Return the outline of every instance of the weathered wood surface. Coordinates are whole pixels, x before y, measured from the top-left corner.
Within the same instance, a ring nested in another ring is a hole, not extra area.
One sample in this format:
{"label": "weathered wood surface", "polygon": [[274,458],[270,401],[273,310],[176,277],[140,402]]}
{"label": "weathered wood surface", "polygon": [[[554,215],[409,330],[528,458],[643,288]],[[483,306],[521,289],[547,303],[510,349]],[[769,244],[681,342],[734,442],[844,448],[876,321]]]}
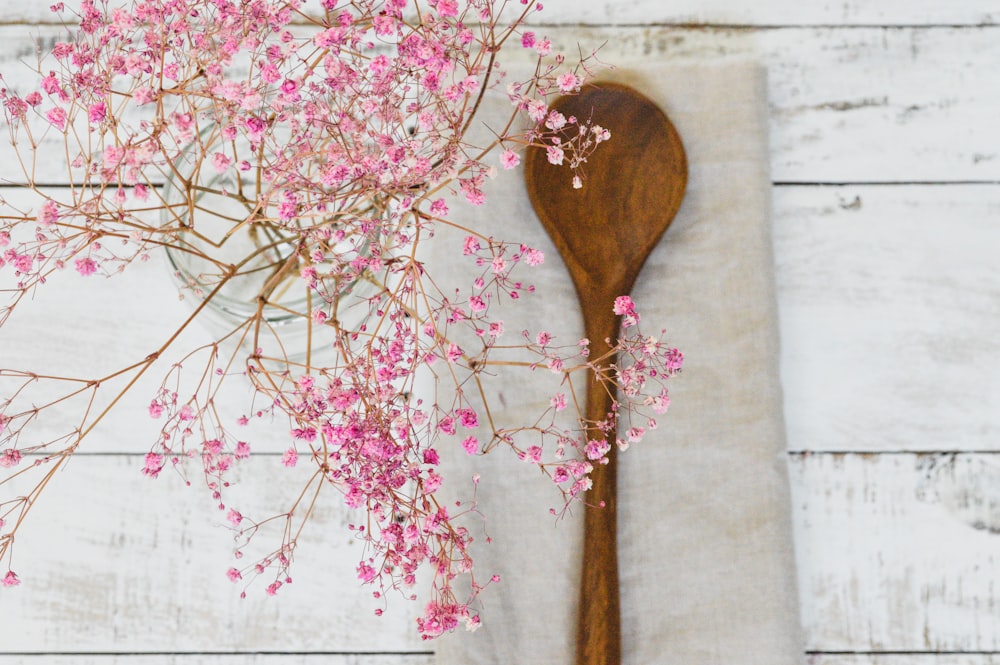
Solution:
{"label": "weathered wood surface", "polygon": [[97,655],[87,654],[58,655],[50,654],[20,655],[0,655],[0,665],[434,665],[434,656],[426,653],[394,654],[348,654],[344,655],[332,653],[308,654],[290,653],[260,654],[248,653],[214,654],[154,655],[132,654],[117,655],[103,654]]}
{"label": "weathered wood surface", "polygon": [[[373,599],[357,579],[355,568],[363,556],[363,547],[347,529],[347,523],[362,514],[343,510],[340,495],[327,488],[300,543],[291,573],[293,581],[271,598],[263,591],[275,575],[265,575],[248,588],[246,600],[238,598],[244,583],[232,584],[225,574],[229,566],[249,564],[281,543],[275,531],[261,532],[256,550],[250,547],[241,563],[233,559],[233,532],[193,466],[190,487],[168,469],[156,480],[141,475],[142,456],[76,457],[54,480],[17,536],[13,564],[24,583],[0,596],[0,652],[222,652],[287,651],[306,652],[425,651],[413,621],[423,606],[392,594],[384,617],[375,617],[375,610],[386,605]],[[291,470],[282,466],[278,455],[254,458],[236,472],[233,485],[222,498],[249,519],[260,520],[290,507],[301,487],[292,478],[308,479],[307,463]]]}
{"label": "weathered wood surface", "polygon": [[[651,58],[704,63],[750,58],[768,65],[770,77],[772,176],[779,183],[860,183],[841,187],[792,186],[775,188],[775,246],[782,332],[782,366],[791,459],[800,586],[810,665],[1000,665],[1000,464],[997,460],[1000,281],[996,259],[1000,190],[996,184],[879,186],[872,183],[1000,182],[996,117],[1000,86],[994,73],[1000,58],[999,3],[994,0],[894,0],[826,2],[695,0],[608,2],[549,0],[544,22],[569,25],[544,29],[560,45],[608,43],[601,59],[620,63]],[[434,661],[412,631],[411,607],[399,602],[377,621],[351,574],[359,547],[348,543],[341,512],[324,515],[308,546],[325,552],[321,565],[304,550],[294,583],[269,600],[257,588],[242,602],[222,573],[229,562],[229,536],[202,487],[183,488],[176,478],[145,479],[137,473],[150,422],[129,417],[109,424],[90,451],[130,451],[134,456],[81,455],[60,475],[33,521],[66,526],[33,539],[27,527],[15,563],[26,584],[0,599],[0,665],[154,665],[206,663],[373,665],[428,665]],[[0,1],[0,70],[15,89],[27,80],[14,60],[34,58],[33,32],[50,37],[56,29],[19,24],[48,18],[47,2]],[[185,306],[144,311],[149,288],[170,288],[151,263],[138,281],[108,281],[105,298],[133,298],[144,313],[129,323],[141,340],[151,319],[183,316]],[[23,344],[65,360],[74,347],[56,321],[27,314],[13,347],[0,342],[0,366]],[[104,319],[70,288],[44,305],[95,323]],[[92,348],[84,363],[112,363],[122,349]],[[41,180],[64,181],[58,160],[48,159]],[[7,143],[0,144],[0,178],[13,175]],[[334,651],[397,651],[416,655],[327,655]],[[321,655],[247,653],[254,650],[284,652],[293,642],[296,650],[325,652]],[[114,500],[92,490],[113,483],[120,490]],[[877,451],[872,454],[807,454],[832,450]],[[679,23],[711,23],[717,27],[669,27]],[[315,594],[331,599],[317,609]],[[92,650],[123,653],[86,656]]]}
{"label": "weathered wood surface", "polygon": [[[1000,266],[995,254],[1000,244],[1000,185],[957,185],[953,186],[911,186],[777,187],[774,192],[775,255],[782,343],[781,359],[789,449],[821,451],[1000,450],[1000,392],[991,388],[1000,374]],[[173,294],[177,291],[160,257],[132,267],[124,277],[83,279],[70,270],[39,289],[33,301],[23,303],[0,335],[0,366],[20,367],[22,358],[32,358],[32,368],[93,378],[145,357],[160,344],[171,325],[180,325],[190,309]],[[146,378],[107,426],[82,449],[86,452],[142,452],[152,444],[156,424],[146,416],[146,407],[167,368],[165,361]],[[75,321],[81,331],[99,328],[112,315],[123,330],[116,345],[90,344],[86,354],[79,354],[80,336],[68,337],[58,321]],[[233,420],[247,410],[248,398],[240,377],[232,377],[230,400],[223,402]],[[182,339],[178,349],[190,349],[210,339],[197,324]],[[260,450],[281,451],[288,443],[283,437],[257,437],[253,442]],[[37,436],[56,437],[71,423],[48,423]],[[192,375],[199,370],[196,361],[186,364]]]}
{"label": "weathered wood surface", "polygon": [[[1000,28],[881,28],[701,29],[632,27],[566,28],[545,29],[559,48],[575,54],[578,42],[585,50],[605,44],[601,59],[625,67],[631,62],[655,59],[707,64],[746,59],[758,60],[769,69],[771,177],[778,182],[931,182],[1000,181],[1000,142],[993,130],[1000,91],[1000,81],[989,64],[1000,61]],[[0,69],[12,90],[29,90],[28,70],[15,60],[34,61],[35,48],[30,35],[23,27],[0,27]],[[42,182],[66,182],[66,172],[50,132],[36,176]],[[1,159],[0,178],[23,183],[24,177],[13,160]],[[52,40],[54,28],[39,28],[39,34]],[[0,142],[0,155],[11,155],[12,147]]]}
{"label": "weathered wood surface", "polygon": [[[577,0],[547,0],[540,19],[550,23],[615,25],[676,23],[685,24],[772,25],[982,25],[995,24],[1000,18],[1000,5],[994,0],[952,0],[948,3],[937,0],[845,0],[838,2],[815,0],[792,2],[785,0],[759,0],[755,2],[733,2],[726,0],[634,0],[628,2],[581,2]],[[51,1],[0,0],[0,14],[7,23],[53,21],[52,13],[48,9]]]}
{"label": "weathered wood surface", "polygon": [[782,343],[781,362],[789,445],[791,450],[997,450],[1000,431],[1000,391],[996,390],[1000,363],[1000,185],[954,186],[777,187],[774,191],[774,241]]}
{"label": "weathered wood surface", "polygon": [[[349,518],[332,492],[302,545],[293,583],[269,599],[257,585],[242,602],[223,572],[229,564],[230,537],[223,514],[211,511],[212,502],[201,487],[186,488],[169,473],[153,481],[140,475],[141,456],[79,457],[57,479],[18,542],[15,563],[24,580],[23,587],[0,594],[0,616],[18,618],[0,622],[0,642],[5,652],[241,652],[293,650],[333,652],[424,650],[411,627],[415,604],[394,601],[383,618],[371,616],[376,605],[360,590],[353,571],[360,549],[343,528]],[[793,454],[791,471],[803,617],[809,651],[1000,652],[1000,617],[995,596],[1000,580],[1000,466],[996,456],[977,454]],[[265,479],[288,473],[275,457],[262,457],[244,471],[263,494],[252,498],[235,485],[233,504],[252,514],[253,506],[276,502],[279,484]],[[112,497],[102,489],[111,483],[120,489]]]}
{"label": "weathered wood surface", "polygon": [[923,455],[899,454],[845,455],[794,455],[790,466],[803,623],[810,651],[939,652],[1000,652],[1000,613],[997,609],[997,590],[1000,586],[1000,461],[994,454]]}

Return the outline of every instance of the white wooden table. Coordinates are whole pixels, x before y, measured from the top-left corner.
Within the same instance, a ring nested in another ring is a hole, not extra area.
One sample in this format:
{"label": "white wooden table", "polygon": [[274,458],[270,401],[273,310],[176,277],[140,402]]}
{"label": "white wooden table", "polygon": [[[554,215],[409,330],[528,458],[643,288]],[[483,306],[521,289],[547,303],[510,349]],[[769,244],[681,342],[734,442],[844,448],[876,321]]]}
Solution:
{"label": "white wooden table", "polygon": [[[627,0],[548,0],[545,31],[561,44],[608,42],[603,59],[613,62],[617,55],[688,61],[758,60],[769,66],[775,245],[782,340],[782,359],[802,611],[810,662],[819,665],[996,665],[1000,659],[1000,333],[1000,0]],[[16,601],[0,600],[0,665],[54,663],[145,665],[212,663],[379,665],[430,665],[433,649],[415,639],[409,609],[397,603],[387,617],[378,620],[349,578],[309,574],[351,560],[356,551],[331,516],[315,543],[325,558],[305,556],[298,575],[326,579],[325,587],[290,588],[278,604],[256,596],[239,602],[218,569],[228,550],[227,535],[204,520],[206,498],[193,490],[176,497],[177,484],[146,482],[135,470],[148,443],[115,428],[71,465],[73,477],[40,508],[35,520],[50,525],[18,561],[21,577],[34,577]],[[47,18],[47,2],[1,0],[0,71],[9,72],[14,58],[33,58],[30,32],[52,35],[52,27],[28,27]],[[73,351],[65,332],[38,327],[38,348]],[[144,298],[125,283],[110,297]],[[115,497],[91,490],[115,477]],[[169,497],[177,511],[166,516],[157,510]],[[50,306],[70,310],[78,305],[69,297]]]}

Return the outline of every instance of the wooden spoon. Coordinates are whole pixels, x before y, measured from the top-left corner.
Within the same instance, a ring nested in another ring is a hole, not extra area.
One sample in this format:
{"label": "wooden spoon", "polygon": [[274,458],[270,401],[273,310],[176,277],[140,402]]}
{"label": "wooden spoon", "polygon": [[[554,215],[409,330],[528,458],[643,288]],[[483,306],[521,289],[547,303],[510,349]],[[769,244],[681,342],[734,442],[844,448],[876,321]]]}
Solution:
{"label": "wooden spoon", "polygon": [[[663,112],[651,101],[627,86],[606,83],[584,89],[579,95],[560,98],[551,106],[565,115],[592,122],[611,130],[611,140],[597,147],[584,166],[585,182],[582,189],[573,189],[568,170],[548,164],[544,150],[529,151],[525,163],[526,189],[536,212],[568,268],[578,295],[593,360],[607,355],[618,335],[620,323],[612,308],[615,297],[629,293],[642,266],[679,209],[687,183],[687,161],[680,137]],[[619,665],[621,661],[621,629],[616,537],[616,448],[612,441],[608,465],[598,465],[592,473],[593,485],[586,495],[583,557],[576,665]],[[606,438],[593,424],[608,419],[614,396],[591,375],[588,379],[585,417],[590,438]],[[602,360],[605,366],[616,359]]]}

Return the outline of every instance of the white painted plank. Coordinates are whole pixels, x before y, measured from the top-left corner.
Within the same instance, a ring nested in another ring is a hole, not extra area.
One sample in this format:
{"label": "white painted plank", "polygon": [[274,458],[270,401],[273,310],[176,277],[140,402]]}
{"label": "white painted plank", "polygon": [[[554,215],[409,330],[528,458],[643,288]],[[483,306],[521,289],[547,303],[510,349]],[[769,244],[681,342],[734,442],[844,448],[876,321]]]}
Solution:
{"label": "white painted plank", "polygon": [[753,2],[733,2],[725,0],[630,0],[626,2],[602,2],[591,0],[547,0],[540,20],[553,23],[614,25],[684,23],[701,24],[756,25],[892,25],[953,24],[977,25],[995,23],[1000,15],[1000,3],[969,0],[947,3],[926,0],[913,2],[902,0],[850,0],[839,2],[812,0],[793,2],[786,0],[760,0]]}
{"label": "white painted plank", "polygon": [[912,653],[908,654],[870,655],[811,654],[807,660],[808,665],[996,665],[1000,664],[1000,655],[980,654],[955,654]]}
{"label": "white painted plank", "polygon": [[[142,476],[140,456],[77,457],[54,478],[17,537],[12,563],[23,583],[0,594],[0,652],[213,652],[296,651],[303,652],[428,651],[417,635],[414,619],[423,606],[393,595],[383,618],[373,614],[381,605],[357,579],[355,569],[364,549],[349,533],[345,524],[360,515],[343,509],[340,495],[333,490],[322,494],[318,511],[299,546],[291,573],[294,583],[283,586],[275,597],[265,595],[266,578],[249,587],[246,600],[239,599],[241,587],[230,582],[225,571],[234,564],[232,532],[196,472],[189,487],[168,470],[155,480]],[[253,520],[288,509],[300,490],[306,464],[292,471],[281,466],[280,457],[258,457],[237,471],[227,502]],[[258,543],[262,553],[281,544],[272,532]],[[243,564],[257,560],[248,548]]]}
{"label": "white painted plank", "polygon": [[789,445],[794,450],[996,450],[1000,441],[1000,260],[1000,186],[779,187],[774,190],[775,256],[782,343],[782,374]]}
{"label": "white painted plank", "polygon": [[1000,524],[1000,459],[993,455],[806,455],[793,457],[791,468],[802,615],[809,651],[992,652],[1000,650],[1000,541],[995,533]]}
{"label": "white painted plank", "polygon": [[[619,2],[604,2],[600,0],[547,0],[539,19],[546,22],[568,24],[652,24],[677,23],[747,25],[979,25],[996,23],[1000,14],[1000,6],[993,0],[955,0],[948,2],[933,0],[849,0],[843,2],[770,0],[736,3],[725,0],[634,0]],[[25,2],[18,0],[0,0],[0,16],[4,22],[33,22],[54,20],[48,9],[51,1]]]}
{"label": "white painted plank", "polygon": [[[1000,263],[995,258],[1000,242],[1000,185],[937,186],[778,187],[774,191],[776,272],[782,340],[781,361],[790,449],[795,450],[1000,450]],[[159,259],[137,266],[122,279],[82,279],[70,270],[40,289],[0,331],[0,366],[66,373],[91,378],[147,356],[188,313],[187,305],[177,300],[170,276]],[[162,362],[83,451],[145,452],[155,436],[156,423],[146,416],[146,407],[168,366]],[[230,399],[221,403],[233,420],[247,411],[249,400],[242,377],[232,377]],[[257,450],[281,451],[288,445],[281,428],[250,440]],[[36,437],[57,437],[72,423],[42,421]],[[189,349],[210,339],[197,325],[181,341],[180,349]],[[107,321],[115,321],[115,335],[109,344]],[[72,322],[75,335],[67,336],[63,322]]]}
{"label": "white painted plank", "polygon": [[[228,533],[202,490],[185,487],[168,475],[152,482],[138,474],[139,456],[81,457],[59,476],[19,540],[14,564],[25,583],[0,594],[0,616],[16,618],[0,622],[0,649],[6,652],[64,652],[373,651],[427,651],[410,629],[414,606],[396,602],[381,620],[371,616],[372,605],[354,580],[353,566],[359,547],[348,542],[342,511],[323,512],[298,553],[293,583],[271,599],[255,588],[243,602],[222,573],[228,564]],[[1000,651],[1000,540],[1000,461],[993,455],[831,455],[793,455],[791,469],[802,613],[809,651]],[[258,504],[275,501],[283,470],[273,458],[259,461],[249,472]],[[114,497],[102,489],[114,485]]]}
{"label": "white painted plank", "polygon": [[162,655],[99,655],[77,654],[68,655],[50,654],[24,655],[0,655],[0,665],[434,665],[434,656],[426,653],[398,654],[298,654],[294,653],[270,654],[233,653],[229,654]]}
{"label": "white painted plank", "polygon": [[[994,28],[877,29],[703,29],[622,27],[618,28],[554,28],[548,31],[558,48],[576,53],[578,44],[587,50],[606,43],[601,59],[622,66],[651,59],[700,64],[752,59],[769,66],[771,171],[776,182],[831,182],[1000,181],[1000,133],[995,131],[995,110],[1000,99],[1000,79],[991,75],[991,64],[1000,61],[1000,32]],[[34,59],[34,46],[22,28],[0,27],[0,67],[11,88],[25,93],[29,86],[25,68],[14,61],[20,58]],[[65,171],[51,133],[45,143],[37,177],[44,182],[65,182]],[[10,158],[0,160],[0,178],[23,183],[23,175]],[[12,148],[3,142],[0,155],[12,155]],[[515,51],[505,57],[512,62],[524,56]],[[51,37],[51,27],[41,32]]]}

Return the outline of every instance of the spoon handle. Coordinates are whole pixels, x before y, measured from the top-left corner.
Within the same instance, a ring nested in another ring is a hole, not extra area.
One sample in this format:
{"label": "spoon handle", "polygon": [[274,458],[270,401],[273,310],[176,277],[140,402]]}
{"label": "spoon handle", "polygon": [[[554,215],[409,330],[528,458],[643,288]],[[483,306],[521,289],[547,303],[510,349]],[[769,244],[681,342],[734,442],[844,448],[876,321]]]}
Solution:
{"label": "spoon handle", "polygon": [[[585,494],[584,541],[581,580],[580,607],[578,615],[576,665],[620,665],[621,649],[620,605],[617,554],[617,449],[613,432],[608,435],[598,429],[588,431],[588,439],[610,437],[611,448],[607,455],[609,464],[595,466],[591,474],[593,485]],[[602,308],[583,307],[586,316],[585,327],[590,343],[590,358],[600,358],[611,350],[606,340],[617,338],[619,323],[609,304]],[[585,417],[589,423],[604,421],[612,410],[614,395],[608,392],[607,384],[598,381],[595,373],[588,373]]]}

